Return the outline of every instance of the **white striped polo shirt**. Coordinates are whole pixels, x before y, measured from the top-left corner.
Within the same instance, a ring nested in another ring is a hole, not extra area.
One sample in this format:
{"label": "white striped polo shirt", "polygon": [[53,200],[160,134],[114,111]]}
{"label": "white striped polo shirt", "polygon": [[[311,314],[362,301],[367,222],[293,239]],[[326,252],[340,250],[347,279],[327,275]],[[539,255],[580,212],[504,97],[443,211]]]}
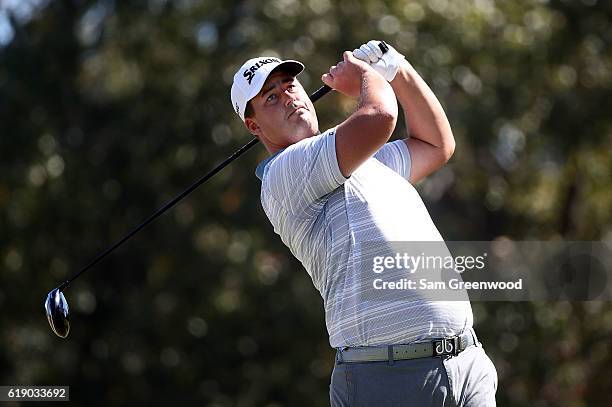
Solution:
{"label": "white striped polo shirt", "polygon": [[258,165],[256,173],[262,182],[261,193],[262,206],[275,231],[297,259],[302,263],[324,300],[326,324],[332,347],[403,344],[460,334],[474,323],[470,301],[446,301],[431,301],[417,296],[404,298],[400,301],[365,301],[362,295],[363,287],[359,266],[359,243],[377,241],[443,241],[424,204],[414,187],[408,181],[411,163],[408,148],[402,140],[387,143],[372,157],[365,162],[348,178],[343,177],[337,162],[335,146],[335,127],[323,133],[300,141],[269,157]]}

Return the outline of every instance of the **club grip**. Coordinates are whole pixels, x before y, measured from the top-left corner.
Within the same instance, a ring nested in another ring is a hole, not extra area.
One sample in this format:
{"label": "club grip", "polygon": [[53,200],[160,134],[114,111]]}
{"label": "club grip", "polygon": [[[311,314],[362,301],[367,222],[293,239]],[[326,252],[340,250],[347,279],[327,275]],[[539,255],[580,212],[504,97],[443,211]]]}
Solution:
{"label": "club grip", "polygon": [[333,89],[326,85],[323,85],[323,86],[316,90],[310,97],[310,98],[313,103],[328,93]]}
{"label": "club grip", "polygon": [[386,53],[389,51],[389,47],[384,41],[380,41],[378,45],[384,55]]}

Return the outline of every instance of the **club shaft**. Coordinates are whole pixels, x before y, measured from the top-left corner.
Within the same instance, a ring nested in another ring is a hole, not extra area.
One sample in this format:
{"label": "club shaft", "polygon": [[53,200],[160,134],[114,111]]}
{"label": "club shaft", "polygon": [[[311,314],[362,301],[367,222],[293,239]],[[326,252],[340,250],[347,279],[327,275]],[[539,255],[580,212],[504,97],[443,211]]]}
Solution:
{"label": "club shaft", "polygon": [[[254,138],[239,149],[221,163],[199,179],[184,191],[169,201],[118,241],[96,256],[92,260],[69,279],[63,282],[58,288],[61,291],[68,287],[74,280],[124,243],[137,233],[196,189],[202,184],[220,171],[259,142],[258,138]],[[332,90],[329,86],[324,85],[313,93],[310,98],[313,103]]]}

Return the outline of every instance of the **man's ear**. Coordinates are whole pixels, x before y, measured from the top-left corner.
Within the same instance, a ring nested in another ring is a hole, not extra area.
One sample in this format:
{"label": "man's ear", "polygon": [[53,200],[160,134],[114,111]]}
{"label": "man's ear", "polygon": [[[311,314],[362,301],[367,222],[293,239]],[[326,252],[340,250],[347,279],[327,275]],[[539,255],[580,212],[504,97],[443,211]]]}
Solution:
{"label": "man's ear", "polygon": [[255,137],[260,138],[261,133],[261,129],[254,118],[248,117],[246,118],[245,119],[245,125],[250,133],[255,136]]}

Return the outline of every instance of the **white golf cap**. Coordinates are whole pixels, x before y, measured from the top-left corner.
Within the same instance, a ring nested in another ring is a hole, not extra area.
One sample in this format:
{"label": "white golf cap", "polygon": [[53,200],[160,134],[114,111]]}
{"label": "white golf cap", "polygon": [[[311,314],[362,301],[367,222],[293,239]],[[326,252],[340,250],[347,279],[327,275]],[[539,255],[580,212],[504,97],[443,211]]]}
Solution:
{"label": "white golf cap", "polygon": [[268,76],[272,73],[280,69],[292,75],[296,76],[303,71],[304,66],[301,62],[293,60],[283,60],[273,57],[258,57],[246,61],[234,76],[233,83],[231,89],[231,100],[234,109],[243,121],[246,120],[244,116],[247,103],[260,92]]}

